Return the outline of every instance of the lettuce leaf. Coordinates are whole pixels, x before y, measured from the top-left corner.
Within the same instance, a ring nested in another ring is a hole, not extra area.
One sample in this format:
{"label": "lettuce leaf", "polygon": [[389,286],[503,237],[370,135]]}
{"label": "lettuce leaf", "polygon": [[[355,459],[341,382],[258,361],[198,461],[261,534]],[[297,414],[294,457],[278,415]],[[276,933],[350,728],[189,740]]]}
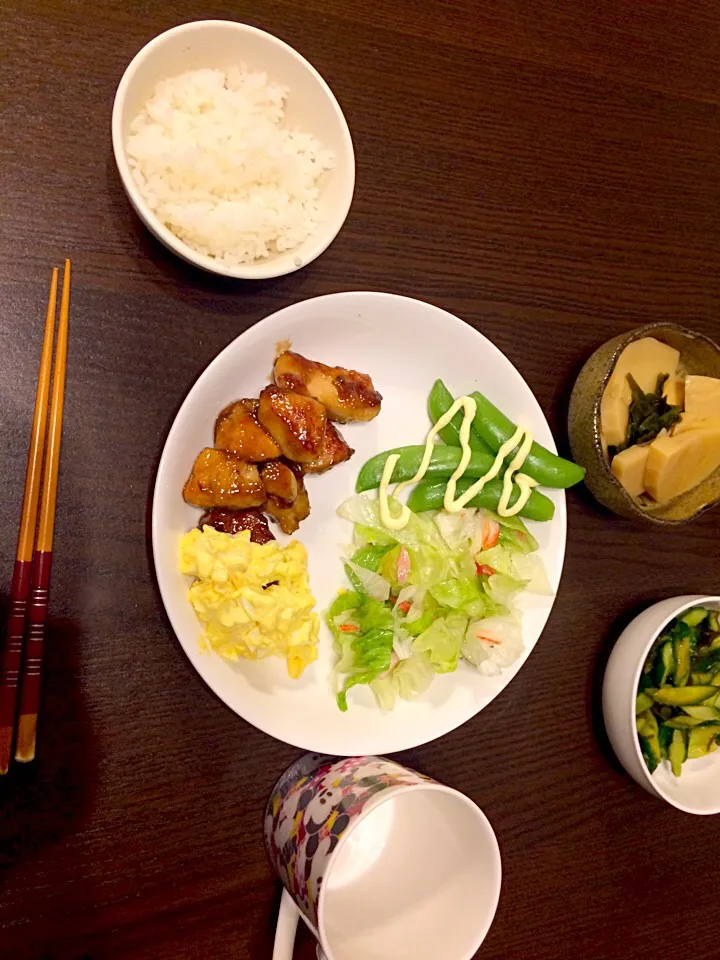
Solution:
{"label": "lettuce leaf", "polygon": [[381,709],[390,710],[394,708],[397,697],[407,700],[412,700],[426,691],[430,685],[435,675],[435,671],[429,657],[423,653],[416,653],[409,658],[398,662],[389,672],[373,681],[370,686],[377,699]]}
{"label": "lettuce leaf", "polygon": [[[523,589],[540,594],[551,595],[552,592],[542,560],[537,554],[526,553],[509,550],[498,543],[498,545],[477,555],[476,559],[478,564],[490,566],[498,573],[514,581],[516,585],[515,594]],[[494,577],[489,577],[489,592],[492,597],[493,583]],[[496,587],[501,589],[501,582],[497,581]],[[506,590],[509,584],[505,583],[502,588]],[[503,603],[507,601],[499,598],[499,602]]]}
{"label": "lettuce leaf", "polygon": [[337,696],[337,702],[341,711],[347,711],[347,693],[353,686],[370,683],[390,668],[393,648],[394,622],[391,609],[385,604],[366,595],[359,598],[359,602],[354,609],[355,616],[353,626],[357,626],[357,632],[343,632],[338,627],[333,631],[336,638],[336,652],[339,657],[335,672],[347,675],[343,685]]}
{"label": "lettuce leaf", "polygon": [[[470,576],[474,573],[472,559],[468,549],[453,550],[445,542],[433,519],[427,515],[411,514],[409,523],[401,530],[388,531],[381,523],[378,502],[363,495],[356,495],[345,501],[338,510],[340,516],[356,524],[360,524],[363,537],[368,541],[368,531],[376,531],[386,538],[391,534],[395,542],[408,550],[411,560],[411,569],[408,582],[426,586],[454,576]],[[377,541],[385,544],[387,539]]]}
{"label": "lettuce leaf", "polygon": [[429,593],[437,602],[440,606],[463,612],[469,616],[477,618],[483,616],[487,610],[487,597],[483,589],[482,582],[477,576],[466,578],[452,578],[444,581],[430,588]]}
{"label": "lettuce leaf", "polygon": [[393,547],[392,543],[385,544],[368,544],[360,548],[352,555],[351,560],[356,566],[362,567],[371,571],[378,572],[380,564],[383,558]]}
{"label": "lettuce leaf", "polygon": [[456,550],[467,547],[472,542],[475,535],[477,523],[476,517],[477,511],[472,508],[465,508],[456,513],[450,513],[444,510],[439,512],[434,519],[436,525],[447,545],[452,549]]}
{"label": "lettuce leaf", "polygon": [[525,582],[514,578],[499,572],[489,577],[485,586],[485,590],[492,603],[503,607],[507,607],[513,598],[526,587]]}
{"label": "lettuce leaf", "polygon": [[357,583],[361,585],[362,591],[375,600],[383,602],[389,599],[390,593],[390,584],[388,580],[372,570],[362,566],[358,565],[352,561],[348,561],[346,568],[349,577],[351,571],[357,581],[351,580],[358,589]]}
{"label": "lettuce leaf", "polygon": [[467,616],[455,612],[451,612],[445,616],[437,619],[414,641],[413,650],[418,653],[426,653],[435,671],[439,673],[455,672],[469,621]]}
{"label": "lettuce leaf", "polygon": [[412,637],[417,637],[427,629],[433,622],[437,614],[437,604],[427,599],[424,604],[424,608],[420,616],[412,620],[407,619],[403,622],[403,626],[406,632]]}
{"label": "lettuce leaf", "polygon": [[397,696],[397,687],[392,670],[387,673],[378,677],[371,681],[369,685],[381,709],[385,711],[392,711],[395,707]]}
{"label": "lettuce leaf", "polygon": [[392,672],[396,683],[398,694],[402,699],[411,700],[425,692],[430,685],[435,675],[435,671],[429,657],[422,653],[415,653],[412,657],[399,662]]}
{"label": "lettuce leaf", "polygon": [[379,573],[391,583],[391,592],[396,595],[399,591],[399,585],[397,581],[397,564],[401,546],[396,544],[389,547],[388,551],[381,560],[378,570]]}
{"label": "lettuce leaf", "polygon": [[361,598],[359,594],[353,591],[346,590],[339,593],[332,603],[326,614],[326,620],[331,629],[335,634],[335,629],[333,625],[336,617],[348,610],[353,609],[359,606]]}
{"label": "lettuce leaf", "polygon": [[488,511],[491,515],[500,525],[499,543],[509,549],[524,553],[538,551],[539,545],[537,541],[519,516],[503,517]]}
{"label": "lettuce leaf", "polygon": [[548,596],[553,594],[542,559],[536,554],[521,554],[513,557],[513,566],[518,576],[525,581],[525,589],[531,592]]}
{"label": "lettuce leaf", "polygon": [[377,527],[375,528],[367,526],[361,523],[355,523],[354,530],[354,539],[357,546],[376,545],[386,545],[390,546],[394,545],[395,541],[390,532],[383,528]]}

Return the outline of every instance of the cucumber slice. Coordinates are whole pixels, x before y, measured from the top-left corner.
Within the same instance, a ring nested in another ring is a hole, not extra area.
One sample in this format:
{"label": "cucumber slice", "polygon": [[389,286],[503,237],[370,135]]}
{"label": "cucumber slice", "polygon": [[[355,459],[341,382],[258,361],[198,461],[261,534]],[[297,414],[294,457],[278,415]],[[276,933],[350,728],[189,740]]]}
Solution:
{"label": "cucumber slice", "polygon": [[707,723],[692,729],[689,734],[688,741],[688,759],[696,759],[706,755],[708,753],[711,743],[716,741],[717,736],[720,735],[720,723]]}
{"label": "cucumber slice", "polygon": [[639,725],[642,721],[642,732],[639,732],[639,739],[642,753],[647,766],[651,774],[652,774],[662,760],[661,748],[660,748],[658,724],[656,719],[650,710],[649,710],[636,719]]}
{"label": "cucumber slice", "polygon": [[659,728],[658,735],[661,757],[664,759],[668,759],[668,751],[673,735],[673,730],[669,728],[664,724],[661,724]]}
{"label": "cucumber slice", "polygon": [[717,695],[717,687],[709,685],[697,685],[699,686],[664,687],[656,691],[652,696],[655,701],[663,705],[680,707],[704,703],[709,697]]}
{"label": "cucumber slice", "polygon": [[657,659],[656,670],[656,676],[657,686],[662,686],[670,682],[673,672],[674,665],[673,648],[672,641],[668,640],[662,646]]}
{"label": "cucumber slice", "polygon": [[654,772],[659,764],[661,758],[659,751],[659,742],[658,745],[658,755],[659,759],[656,758],[651,739],[641,735],[639,737],[642,756],[651,775]]}
{"label": "cucumber slice", "polygon": [[681,620],[690,627],[695,627],[702,623],[706,618],[708,612],[706,608],[696,607],[688,611],[682,616]]}
{"label": "cucumber slice", "polygon": [[685,731],[675,729],[673,732],[672,739],[668,751],[668,758],[671,764],[673,774],[678,777],[681,775],[681,771],[682,765],[687,758],[688,753],[687,740],[687,735]]}
{"label": "cucumber slice", "polygon": [[656,734],[658,730],[657,720],[650,709],[647,709],[636,716],[636,726],[638,734],[641,736],[649,737]]}
{"label": "cucumber slice", "polygon": [[650,687],[648,690],[639,694],[636,699],[636,715],[651,709],[655,703],[651,694],[658,691]]}
{"label": "cucumber slice", "polygon": [[691,641],[688,635],[673,641],[674,671],[674,683],[676,687],[680,687],[685,686],[690,678],[691,668]]}
{"label": "cucumber slice", "polygon": [[702,725],[708,721],[701,718],[695,718],[691,716],[679,715],[665,721],[664,720],[666,726],[672,729],[690,729]]}
{"label": "cucumber slice", "polygon": [[708,705],[697,705],[695,706],[687,706],[682,708],[688,716],[704,721],[720,721],[720,711],[717,707]]}
{"label": "cucumber slice", "polygon": [[716,632],[720,632],[720,614],[715,610],[708,610],[708,625],[710,630]]}
{"label": "cucumber slice", "polygon": [[700,671],[698,672],[692,672],[690,678],[691,684],[696,686],[701,685],[712,685],[713,673],[710,671]]}
{"label": "cucumber slice", "polygon": [[646,720],[644,715],[637,715],[636,718],[636,729],[639,737],[643,737],[647,736],[652,732]]}

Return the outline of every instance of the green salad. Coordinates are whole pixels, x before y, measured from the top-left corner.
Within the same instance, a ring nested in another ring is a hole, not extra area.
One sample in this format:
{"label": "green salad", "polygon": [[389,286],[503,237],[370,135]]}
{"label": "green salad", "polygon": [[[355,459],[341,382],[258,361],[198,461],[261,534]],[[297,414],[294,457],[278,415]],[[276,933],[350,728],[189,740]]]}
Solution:
{"label": "green salad", "polygon": [[636,705],[636,723],[641,750],[649,772],[653,773],[663,760],[668,760],[674,776],[680,776],[683,763],[689,759],[697,759],[716,750],[720,739],[720,618],[717,611],[695,606],[669,624],[654,644],[644,665],[639,684]]}
{"label": "green salad", "polygon": [[487,675],[498,675],[523,653],[522,629],[514,600],[522,590],[551,593],[536,541],[519,517],[501,517],[486,509],[466,508],[455,514],[437,510],[411,515],[408,524],[400,530],[387,529],[381,522],[378,501],[358,494],[341,505],[338,514],[354,524],[354,542],[345,566],[349,588],[340,592],[325,616],[334,638],[338,684],[337,705],[346,711],[348,690],[357,685],[369,685],[382,709],[392,710],[398,698],[411,699],[426,691],[436,674],[453,672],[463,660]]}

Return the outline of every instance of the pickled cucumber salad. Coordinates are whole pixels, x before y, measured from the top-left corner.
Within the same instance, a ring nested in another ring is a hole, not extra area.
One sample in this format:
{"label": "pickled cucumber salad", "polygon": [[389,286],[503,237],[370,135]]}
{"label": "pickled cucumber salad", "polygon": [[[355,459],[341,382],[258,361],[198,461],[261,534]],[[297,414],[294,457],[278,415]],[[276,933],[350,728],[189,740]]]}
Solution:
{"label": "pickled cucumber salad", "polygon": [[[335,641],[338,707],[348,709],[348,693],[354,686],[369,685],[381,709],[392,710],[399,698],[409,700],[425,692],[437,674],[454,672],[462,661],[486,676],[498,675],[523,654],[522,623],[516,599],[524,591],[553,594],[534,537],[520,516],[551,521],[553,502],[534,489],[538,484],[565,488],[582,479],[583,470],[534,443],[530,430],[512,423],[480,394],[455,399],[439,380],[429,394],[429,412],[433,424],[424,446],[398,448],[375,456],[361,468],[356,487],[358,494],[339,506],[338,515],[353,523],[353,541],[344,564],[349,586],[341,590],[325,616]],[[399,497],[410,484],[414,486],[406,504]],[[366,492],[378,488],[378,497]]]}
{"label": "pickled cucumber salad", "polygon": [[650,774],[664,761],[668,762],[675,776],[680,776],[686,760],[699,759],[716,750],[720,741],[720,616],[717,611],[698,606],[687,611],[668,625],[653,645],[640,678],[636,703],[636,724],[641,751]]}

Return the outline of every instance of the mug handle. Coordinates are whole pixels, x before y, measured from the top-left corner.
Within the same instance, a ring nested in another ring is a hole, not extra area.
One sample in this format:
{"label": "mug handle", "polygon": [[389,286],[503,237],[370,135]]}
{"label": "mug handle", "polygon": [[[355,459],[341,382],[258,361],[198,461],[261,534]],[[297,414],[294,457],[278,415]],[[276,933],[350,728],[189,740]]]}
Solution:
{"label": "mug handle", "polygon": [[[292,960],[297,927],[300,914],[298,909],[287,889],[283,888],[276,928],[272,960]],[[327,960],[319,944],[316,951],[317,960]]]}
{"label": "mug handle", "polygon": [[283,887],[276,928],[272,960],[292,960],[296,933],[299,917],[299,911],[288,891]]}

